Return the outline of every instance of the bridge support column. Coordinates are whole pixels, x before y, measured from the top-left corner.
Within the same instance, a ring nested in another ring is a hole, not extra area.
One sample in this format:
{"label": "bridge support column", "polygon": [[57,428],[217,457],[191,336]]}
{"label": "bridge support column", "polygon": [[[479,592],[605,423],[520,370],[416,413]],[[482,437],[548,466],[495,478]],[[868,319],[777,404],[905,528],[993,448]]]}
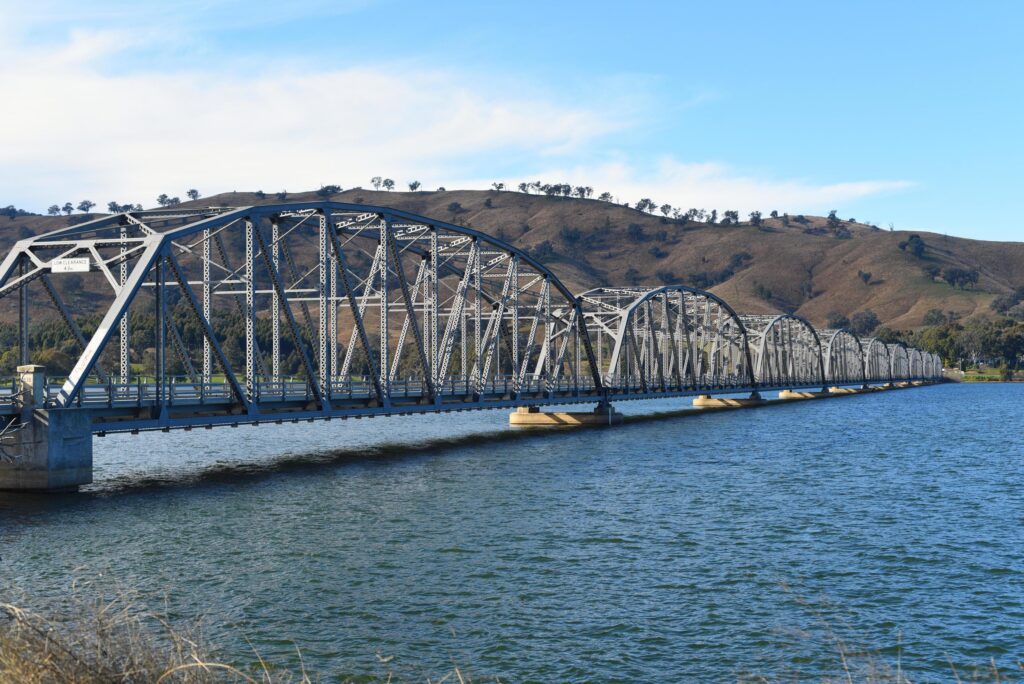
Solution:
{"label": "bridge support column", "polygon": [[75,491],[80,485],[92,483],[92,438],[89,411],[80,409],[44,409],[44,369],[40,366],[20,366],[18,370],[21,380],[23,408],[18,420],[0,436],[0,490],[15,491]]}
{"label": "bridge support column", "polygon": [[758,391],[753,391],[749,398],[739,398],[717,397],[709,395],[699,395],[692,400],[692,406],[699,408],[739,408],[757,406],[762,406],[765,402]]}
{"label": "bridge support column", "polygon": [[515,426],[548,427],[594,425],[613,425],[623,422],[623,418],[610,403],[602,402],[591,412],[541,412],[538,406],[521,407],[509,415],[509,424]]}

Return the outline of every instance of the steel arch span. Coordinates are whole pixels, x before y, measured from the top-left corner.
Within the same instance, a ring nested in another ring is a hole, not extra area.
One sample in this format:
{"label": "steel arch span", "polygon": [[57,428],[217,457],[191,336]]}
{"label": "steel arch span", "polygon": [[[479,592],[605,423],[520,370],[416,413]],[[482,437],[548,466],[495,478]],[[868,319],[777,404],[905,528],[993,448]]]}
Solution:
{"label": "steel arch span", "polygon": [[890,361],[891,365],[890,376],[893,381],[902,380],[910,380],[915,379],[911,372],[911,361],[908,349],[903,343],[890,343],[887,344],[890,354]]}
{"label": "steel arch span", "polygon": [[824,388],[827,383],[821,340],[813,326],[805,319],[790,314],[782,314],[774,316],[744,315],[741,319],[747,331],[753,359],[755,380],[763,386],[799,387],[812,385]]}
{"label": "steel arch span", "polygon": [[[133,424],[191,422],[197,406],[214,422],[294,413],[321,414],[360,409],[387,412],[405,406],[506,403],[604,393],[576,298],[553,273],[526,253],[478,231],[385,208],[334,203],[301,203],[233,209],[140,212],[111,216],[19,242],[0,267],[0,296],[42,285],[71,328],[76,320],[50,281],[56,264],[86,259],[86,276],[105,283],[109,296],[108,309],[91,340],[72,330],[83,352],[53,403],[57,408],[102,404],[113,412],[132,403],[149,408],[130,418]],[[130,339],[140,334],[154,341],[155,380],[144,383],[131,372]],[[244,349],[233,348],[232,330],[244,332]]]}
{"label": "steel arch span", "polygon": [[858,336],[851,331],[844,329],[827,329],[820,332],[819,337],[826,340],[824,355],[826,380],[833,385],[839,385],[867,381],[865,366],[865,352]]}
{"label": "steel arch span", "polygon": [[870,338],[864,341],[864,359],[866,378],[868,382],[891,382],[893,378],[892,373],[892,367],[891,354],[889,346],[877,338]]}
{"label": "steel arch span", "polygon": [[584,318],[602,380],[611,395],[636,393],[647,394],[682,393],[736,387],[752,387],[755,383],[746,331],[737,313],[720,298],[706,291],[679,285],[656,288],[597,288],[584,292],[580,297]]}

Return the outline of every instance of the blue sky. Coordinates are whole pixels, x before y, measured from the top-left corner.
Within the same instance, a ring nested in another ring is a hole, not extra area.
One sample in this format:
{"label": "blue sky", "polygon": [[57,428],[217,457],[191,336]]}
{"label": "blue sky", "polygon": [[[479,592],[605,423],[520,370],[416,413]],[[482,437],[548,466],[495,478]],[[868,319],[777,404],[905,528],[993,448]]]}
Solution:
{"label": "blue sky", "polygon": [[488,187],[491,181],[537,180],[590,185],[631,203],[642,196],[684,207],[822,213],[834,208],[844,217],[984,239],[1020,240],[1024,234],[1014,223],[1020,206],[1024,54],[1018,40],[1024,9],[1019,3],[605,2],[405,2],[394,0],[145,3],[0,0],[0,86],[7,95],[0,133],[0,201],[40,211],[55,202],[83,200],[151,203],[159,192],[307,189],[323,184],[366,185],[374,174],[450,187]]}

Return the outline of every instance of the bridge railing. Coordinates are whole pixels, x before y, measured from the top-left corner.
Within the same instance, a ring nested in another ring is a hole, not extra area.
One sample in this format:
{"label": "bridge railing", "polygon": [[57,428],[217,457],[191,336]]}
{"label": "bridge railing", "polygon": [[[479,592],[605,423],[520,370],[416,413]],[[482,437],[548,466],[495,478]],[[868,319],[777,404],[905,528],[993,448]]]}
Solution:
{"label": "bridge railing", "polygon": [[[143,406],[165,403],[171,405],[236,404],[236,399],[229,384],[225,382],[197,383],[186,377],[174,377],[162,386],[154,382],[143,382],[141,378],[132,383],[98,383],[84,385],[74,405],[89,408]],[[462,397],[478,395],[566,395],[595,392],[595,383],[568,378],[531,377],[518,384],[515,376],[507,375],[493,377],[478,386],[476,378],[452,375],[444,385],[436,388],[440,397]],[[255,400],[261,403],[312,401],[314,397],[308,383],[301,379],[274,380],[255,383]],[[376,396],[374,383],[367,379],[339,379],[330,381],[330,396],[332,400],[369,400]],[[426,383],[421,378],[407,378],[391,382],[387,388],[390,400],[425,397],[429,394]],[[46,404],[50,407],[58,407],[63,380],[52,378],[46,384]],[[0,404],[13,402],[17,387],[13,381],[10,387],[0,387]]]}

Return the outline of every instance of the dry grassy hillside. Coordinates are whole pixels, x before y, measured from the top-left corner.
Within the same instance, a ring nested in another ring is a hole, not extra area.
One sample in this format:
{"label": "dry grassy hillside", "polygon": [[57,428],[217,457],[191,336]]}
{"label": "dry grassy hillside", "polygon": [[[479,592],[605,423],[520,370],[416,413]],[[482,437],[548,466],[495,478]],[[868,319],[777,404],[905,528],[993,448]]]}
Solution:
{"label": "dry grassy hillside", "polygon": [[[389,192],[358,189],[335,194],[332,200],[388,206],[475,228],[499,237],[538,256],[575,291],[602,284],[660,284],[671,281],[704,286],[726,299],[740,312],[793,311],[820,325],[832,310],[847,315],[870,308],[887,325],[899,328],[918,327],[929,309],[957,312],[965,317],[989,312],[988,304],[995,296],[1024,285],[1024,243],[995,243],[918,232],[926,247],[920,258],[898,247],[911,233],[883,230],[856,223],[842,223],[850,238],[841,239],[825,229],[825,218],[807,217],[807,223],[766,218],[762,226],[680,223],[602,201],[491,191]],[[19,237],[67,225],[65,217],[21,217],[11,220],[0,217],[0,249],[5,250]],[[980,278],[976,286],[963,291],[925,273],[927,267],[977,269]],[[260,199],[253,193],[227,193],[184,204],[203,206],[266,204],[279,201],[272,195]],[[311,192],[290,194],[286,201],[317,200]],[[0,310],[5,319],[14,312],[6,301]],[[88,293],[78,294],[78,305],[88,307]]]}

